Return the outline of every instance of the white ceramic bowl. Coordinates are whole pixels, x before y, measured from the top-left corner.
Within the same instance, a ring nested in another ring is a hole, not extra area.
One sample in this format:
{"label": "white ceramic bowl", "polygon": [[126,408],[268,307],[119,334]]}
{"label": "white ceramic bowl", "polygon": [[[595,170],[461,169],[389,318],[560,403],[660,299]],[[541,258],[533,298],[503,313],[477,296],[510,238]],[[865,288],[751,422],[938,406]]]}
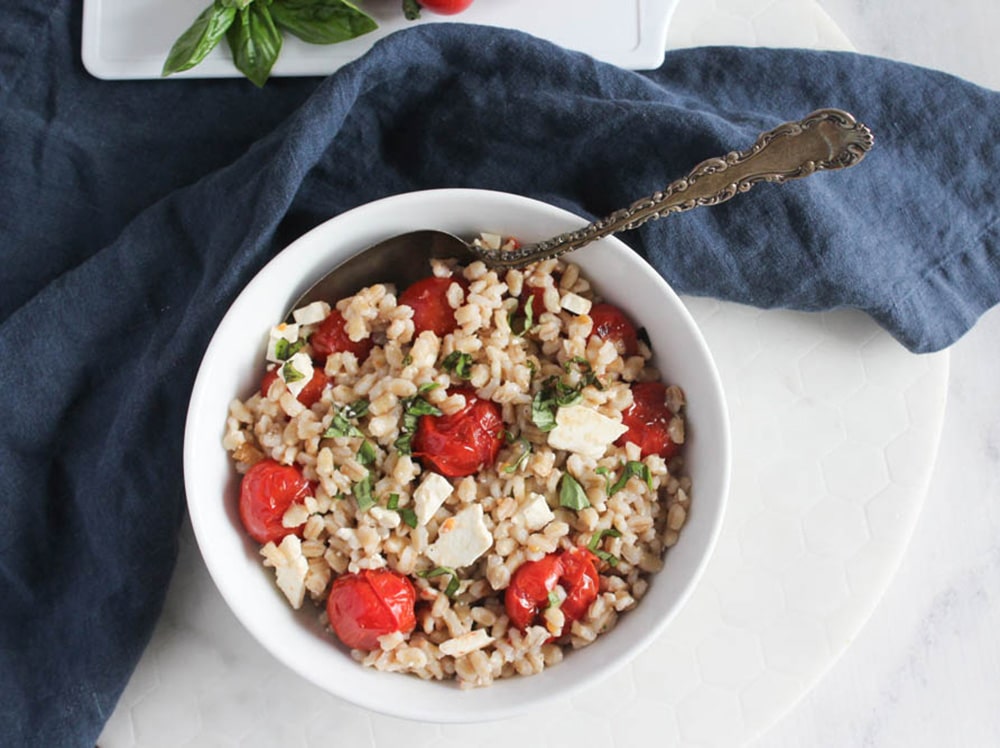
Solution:
{"label": "white ceramic bowl", "polygon": [[648,593],[635,609],[622,616],[617,626],[588,647],[568,653],[563,662],[535,676],[501,679],[488,688],[461,691],[451,682],[436,682],[364,668],[352,660],[347,649],[322,629],[310,604],[295,613],[273,583],[273,573],[262,566],[256,544],[243,533],[237,513],[238,478],[221,444],[228,404],[235,396],[246,397],[259,383],[266,330],[286,313],[288,306],[320,276],[359,250],[389,236],[416,229],[435,228],[470,237],[482,230],[536,241],[585,224],[581,218],[554,206],[511,194],[477,190],[449,189],[403,194],[368,204],[329,220],[297,240],[268,263],[236,299],[210,342],[197,376],[187,418],[184,451],[185,487],[194,532],[212,578],[236,616],[260,643],[288,667],[330,693],[379,713],[431,722],[477,722],[511,716],[595,682],[623,665],[661,634],[689,596],[706,566],[722,522],[730,470],[730,446],[727,410],[717,371],[705,342],[683,303],[662,278],[625,244],[616,239],[605,239],[575,253],[572,257],[603,296],[618,305],[648,331],[657,363],[668,381],[682,385],[688,398],[687,466],[693,481],[692,510],[677,545],[668,551],[665,568],[652,577]]}

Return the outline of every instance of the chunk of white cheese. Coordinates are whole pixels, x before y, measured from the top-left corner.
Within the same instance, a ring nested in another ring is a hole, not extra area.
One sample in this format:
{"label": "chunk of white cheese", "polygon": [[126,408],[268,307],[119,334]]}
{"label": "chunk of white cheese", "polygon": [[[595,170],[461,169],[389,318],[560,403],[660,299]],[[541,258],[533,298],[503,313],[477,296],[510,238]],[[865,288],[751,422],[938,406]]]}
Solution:
{"label": "chunk of white cheese", "polygon": [[550,447],[574,452],[588,458],[597,459],[603,456],[607,449],[616,439],[627,431],[627,427],[619,421],[606,416],[587,406],[578,404],[559,408],[556,414],[556,426],[548,433],[548,443]]}
{"label": "chunk of white cheese", "polygon": [[[313,377],[313,366],[310,356],[303,352],[298,352],[278,367],[278,375],[284,382],[293,396],[297,397]],[[292,375],[293,371],[298,373]]]}
{"label": "chunk of white cheese", "polygon": [[574,293],[566,293],[561,298],[560,304],[563,309],[577,315],[587,314],[591,310],[592,302]]}
{"label": "chunk of white cheese", "polygon": [[276,583],[294,609],[299,609],[303,603],[305,591],[305,581],[308,571],[308,561],[302,553],[300,539],[292,533],[285,536],[276,548],[277,552],[270,555],[271,560],[274,564]]}
{"label": "chunk of white cheese", "polygon": [[443,476],[430,471],[414,492],[413,497],[416,516],[419,525],[426,525],[453,491],[451,483]]}
{"label": "chunk of white cheese", "polygon": [[284,340],[289,343],[293,343],[299,338],[299,325],[294,323],[288,324],[286,322],[272,327],[270,331],[266,354],[266,359],[271,362],[280,363],[283,361],[276,353],[276,346],[279,340]]}
{"label": "chunk of white cheese", "polygon": [[426,549],[426,554],[436,565],[456,569],[471,565],[493,545],[493,538],[485,524],[482,506],[478,504],[473,504],[443,522],[439,530],[437,541]]}
{"label": "chunk of white cheese", "polygon": [[313,325],[322,322],[331,313],[331,307],[326,301],[315,301],[292,312],[293,318],[298,325]]}
{"label": "chunk of white cheese", "polygon": [[442,642],[439,646],[441,653],[453,657],[460,657],[482,648],[493,642],[494,638],[489,635],[486,629],[477,629]]}
{"label": "chunk of white cheese", "polygon": [[544,527],[556,517],[549,507],[546,499],[543,495],[536,493],[531,493],[515,516],[515,522],[522,524],[527,529],[533,531],[538,530]]}

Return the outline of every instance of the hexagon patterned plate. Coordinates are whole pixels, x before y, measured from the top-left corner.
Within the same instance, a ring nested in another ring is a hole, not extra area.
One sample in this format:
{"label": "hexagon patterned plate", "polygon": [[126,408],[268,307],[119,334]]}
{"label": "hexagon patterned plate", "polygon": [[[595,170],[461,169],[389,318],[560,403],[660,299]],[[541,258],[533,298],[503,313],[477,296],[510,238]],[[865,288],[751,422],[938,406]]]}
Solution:
{"label": "hexagon patterned plate", "polygon": [[[915,523],[929,482],[942,422],[948,371],[948,354],[910,355],[866,317],[851,311],[816,314],[758,310],[712,299],[686,299],[718,361],[732,414],[734,451],[733,490],[721,539],[701,585],[672,625],[635,661],[601,683],[546,710],[486,726],[415,724],[367,712],[319,691],[264,652],[229,612],[201,561],[189,525],[183,529],[180,558],[164,612],[151,643],[101,737],[100,746],[297,746],[329,744],[359,748],[377,746],[506,748],[517,743],[542,747],[664,745],[732,747],[746,744],[767,729],[819,679],[865,623],[896,568]],[[802,0],[681,0],[667,41],[672,47],[725,43],[845,48],[848,43],[817,6]]]}

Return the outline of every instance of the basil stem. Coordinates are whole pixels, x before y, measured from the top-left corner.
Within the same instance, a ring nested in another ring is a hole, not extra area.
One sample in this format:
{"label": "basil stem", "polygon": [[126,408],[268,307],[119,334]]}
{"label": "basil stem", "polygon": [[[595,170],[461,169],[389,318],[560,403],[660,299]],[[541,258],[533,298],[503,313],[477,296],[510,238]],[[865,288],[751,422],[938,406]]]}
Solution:
{"label": "basil stem", "polygon": [[274,22],[268,4],[257,1],[240,10],[236,21],[227,30],[227,38],[235,66],[256,86],[261,87],[265,84],[280,53],[282,45],[282,37]]}
{"label": "basil stem", "polygon": [[370,32],[377,28],[376,22],[367,14],[347,0],[275,0],[270,9],[272,17],[278,26],[306,42],[314,44],[331,44],[349,40]]}
{"label": "basil stem", "polygon": [[217,0],[199,15],[193,23],[174,43],[164,63],[161,73],[163,77],[192,68],[198,64],[216,47],[233,23],[237,14],[237,9],[224,5],[221,0]]}

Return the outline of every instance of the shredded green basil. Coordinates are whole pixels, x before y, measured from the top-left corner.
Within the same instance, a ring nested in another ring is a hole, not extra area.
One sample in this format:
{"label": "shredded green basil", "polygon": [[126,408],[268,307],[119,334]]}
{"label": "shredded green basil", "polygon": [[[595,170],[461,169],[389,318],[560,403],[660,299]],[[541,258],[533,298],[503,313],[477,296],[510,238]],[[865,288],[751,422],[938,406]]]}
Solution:
{"label": "shredded green basil", "polygon": [[301,380],[305,378],[304,374],[296,369],[290,361],[286,361],[282,367],[282,377],[286,383],[289,383]]}
{"label": "shredded green basil", "polygon": [[387,508],[391,510],[397,510],[398,508],[400,498],[398,493],[391,493],[388,499],[387,504]]}
{"label": "shredded green basil", "polygon": [[548,592],[548,606],[546,607],[553,608],[561,606],[561,601],[557,593],[553,590]]}
{"label": "shredded green basil", "polygon": [[433,569],[417,572],[418,577],[426,579],[449,574],[451,578],[444,591],[445,595],[450,598],[453,597],[459,588],[460,582],[458,575],[455,569],[448,567],[437,567]]}
{"label": "shredded green basil", "polygon": [[377,455],[374,445],[369,441],[366,438],[362,443],[357,453],[357,458],[358,462],[365,466],[373,464],[375,462]]}
{"label": "shredded green basil", "polygon": [[[368,405],[367,401],[360,400],[335,412],[332,420],[329,426],[323,434],[323,438],[346,437],[364,437],[363,432],[350,420],[358,414],[362,415],[367,412]],[[362,409],[361,403],[365,404]]]}
{"label": "shredded green basil", "polygon": [[618,564],[619,559],[608,552],[597,548],[605,536],[617,537],[621,537],[620,531],[615,528],[607,528],[594,533],[589,542],[587,548],[599,558],[603,560],[613,567]]}
{"label": "shredded green basil", "polygon": [[564,507],[579,511],[590,506],[590,503],[582,486],[574,477],[567,472],[561,477],[559,485],[560,505]]}
{"label": "shredded green basil", "polygon": [[370,405],[369,401],[363,398],[355,401],[347,406],[343,411],[346,417],[353,419],[364,417],[368,412]]}
{"label": "shredded green basil", "polygon": [[353,494],[356,500],[359,510],[363,512],[374,506],[375,501],[372,495],[372,479],[370,473],[361,480],[353,484]]}
{"label": "shredded green basil", "polygon": [[298,339],[293,342],[283,338],[278,338],[275,342],[274,350],[276,358],[282,361],[286,361],[305,346],[306,342],[304,339]]}
{"label": "shredded green basil", "polygon": [[522,445],[522,450],[516,460],[503,468],[503,472],[509,474],[513,473],[525,462],[532,451],[531,443],[525,437],[521,436],[516,440]]}
{"label": "shredded green basil", "polygon": [[413,434],[416,429],[419,417],[425,415],[437,416],[441,415],[440,409],[418,396],[414,396],[403,401],[403,411],[401,433],[394,443],[394,447],[400,454],[407,455],[412,453],[411,443]]}
{"label": "shredded green basil", "polygon": [[610,497],[611,492],[610,490],[611,486],[610,469],[604,466],[600,466],[595,469],[596,474],[604,476],[606,484],[606,491]]}
{"label": "shredded green basil", "polygon": [[582,398],[582,390],[587,384],[582,381],[577,385],[568,385],[556,376],[550,376],[543,383],[540,389],[532,399],[531,412],[531,418],[534,425],[542,431],[550,431],[556,427],[556,413],[559,407],[567,407],[578,403]]}
{"label": "shredded green basil", "polygon": [[473,360],[471,354],[458,351],[454,351],[445,357],[442,363],[443,368],[460,379],[468,380],[471,375],[471,369]]}
{"label": "shredded green basil", "polygon": [[411,528],[416,528],[418,520],[415,511],[409,507],[403,507],[399,512],[401,520]]}
{"label": "shredded green basil", "polygon": [[646,483],[649,489],[653,490],[652,477],[650,471],[647,465],[641,462],[635,461],[628,461],[625,466],[621,476],[612,484],[607,489],[608,496],[612,496],[623,488],[631,477],[636,476],[641,477]]}
{"label": "shredded green basil", "polygon": [[433,381],[425,382],[418,386],[418,393],[424,393],[440,388],[442,385],[438,382]]}

